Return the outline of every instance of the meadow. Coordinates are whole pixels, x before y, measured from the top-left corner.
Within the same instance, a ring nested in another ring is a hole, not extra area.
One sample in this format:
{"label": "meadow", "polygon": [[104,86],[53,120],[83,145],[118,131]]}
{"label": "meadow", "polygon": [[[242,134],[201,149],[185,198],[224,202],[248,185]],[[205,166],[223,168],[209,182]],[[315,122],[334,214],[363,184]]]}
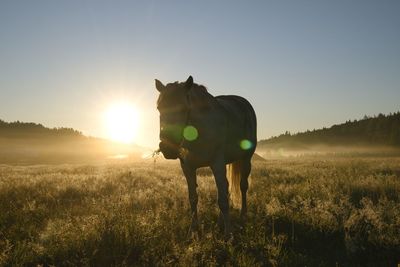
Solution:
{"label": "meadow", "polygon": [[178,162],[126,161],[97,164],[44,165],[21,166],[0,165],[0,266],[247,266],[396,266],[400,261],[400,158],[396,157],[295,157],[254,162],[248,198],[249,212],[245,223],[239,219],[239,210],[232,207],[233,239],[225,242],[217,224],[218,212],[215,183],[209,169],[199,169],[198,177],[200,236],[192,236],[189,229],[190,216],[186,182],[181,172]]}

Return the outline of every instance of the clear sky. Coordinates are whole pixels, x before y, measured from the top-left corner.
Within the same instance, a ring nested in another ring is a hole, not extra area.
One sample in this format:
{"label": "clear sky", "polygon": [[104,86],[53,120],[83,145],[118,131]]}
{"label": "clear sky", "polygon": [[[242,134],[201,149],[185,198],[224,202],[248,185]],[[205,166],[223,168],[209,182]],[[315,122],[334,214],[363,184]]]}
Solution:
{"label": "clear sky", "polygon": [[191,74],[198,83],[206,85],[212,94],[237,94],[246,97],[253,105],[258,115],[258,134],[260,139],[288,131],[295,132],[322,127],[370,115],[400,111],[400,1],[370,0],[300,1],[120,1],[72,1],[35,1],[1,0],[0,5],[0,119],[11,121],[17,120],[41,123],[50,127],[72,127],[93,136],[105,136],[102,113],[112,102],[124,100],[135,104],[140,113],[140,129],[137,136],[138,144],[153,147],[158,143],[158,114],[155,107],[157,92],[154,87],[155,77],[164,82],[183,81]]}

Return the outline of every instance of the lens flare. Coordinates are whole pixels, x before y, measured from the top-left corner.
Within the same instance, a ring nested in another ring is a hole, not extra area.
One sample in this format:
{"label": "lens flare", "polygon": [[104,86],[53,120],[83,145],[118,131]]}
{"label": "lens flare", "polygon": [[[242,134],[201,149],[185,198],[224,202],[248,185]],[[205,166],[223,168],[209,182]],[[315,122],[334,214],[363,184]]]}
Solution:
{"label": "lens flare", "polygon": [[185,127],[183,133],[184,138],[189,141],[193,141],[197,139],[198,137],[198,132],[196,128],[193,126],[189,125]]}
{"label": "lens flare", "polygon": [[252,148],[253,147],[253,143],[249,140],[248,139],[244,139],[240,141],[240,145],[241,149],[246,150],[248,150]]}

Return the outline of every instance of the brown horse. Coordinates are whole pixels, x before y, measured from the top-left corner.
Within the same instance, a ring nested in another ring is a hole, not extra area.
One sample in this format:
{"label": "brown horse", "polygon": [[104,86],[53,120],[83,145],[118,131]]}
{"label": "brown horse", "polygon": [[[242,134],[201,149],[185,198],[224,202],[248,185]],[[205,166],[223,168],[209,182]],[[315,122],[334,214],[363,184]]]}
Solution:
{"label": "brown horse", "polygon": [[[159,80],[155,80],[156,88],[160,93],[157,103],[157,108],[160,113],[160,150],[166,159],[179,159],[182,169],[187,181],[192,215],[191,230],[198,231],[197,207],[198,199],[196,188],[196,168],[210,166],[215,178],[218,194],[218,203],[220,210],[220,219],[223,220],[225,237],[230,236],[229,199],[229,188],[231,192],[232,200],[239,199],[241,193],[241,217],[245,216],[247,210],[246,195],[248,188],[248,179],[251,169],[251,159],[256,147],[257,142],[256,125],[257,125],[255,112],[250,103],[244,98],[232,95],[214,96],[208,93],[206,88],[193,82],[191,75],[186,82],[177,82],[163,85]],[[227,176],[226,164],[229,164],[229,182]]]}

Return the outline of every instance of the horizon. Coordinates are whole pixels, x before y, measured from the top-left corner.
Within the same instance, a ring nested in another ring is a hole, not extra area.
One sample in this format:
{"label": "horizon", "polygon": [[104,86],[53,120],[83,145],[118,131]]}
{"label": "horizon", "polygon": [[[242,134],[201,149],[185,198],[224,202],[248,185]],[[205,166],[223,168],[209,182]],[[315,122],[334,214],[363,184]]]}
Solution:
{"label": "horizon", "polygon": [[[293,136],[299,134],[326,129],[330,129],[334,126],[343,125],[349,122],[357,122],[373,118],[377,118],[382,115],[386,117],[391,116],[396,114],[400,114],[400,110],[392,112],[385,114],[381,113],[370,115],[372,114],[364,114],[363,118],[358,118],[350,119],[340,123],[327,126],[324,126],[320,128],[307,129],[303,131],[295,132],[285,131],[277,135],[266,137],[258,137],[258,142],[265,141],[282,136],[288,134]],[[79,129],[72,128],[66,127],[60,126],[62,127],[51,127],[38,123],[30,121],[6,121],[0,118],[0,122],[10,123],[8,124],[16,123],[35,124],[43,127],[47,129],[52,130],[66,129],[75,131],[80,134],[86,137],[91,138],[103,139],[112,142],[120,144],[124,144],[124,142],[119,141],[104,137],[91,135],[87,135]],[[129,142],[124,145],[132,145],[137,146],[148,149],[152,149],[151,147],[143,146],[135,142]]]}
{"label": "horizon", "polygon": [[135,108],[136,124],[130,141],[145,147],[155,147],[158,143],[159,122],[156,101],[158,94],[154,85],[154,78],[166,83],[185,80],[191,74],[196,83],[206,85],[211,95],[236,94],[245,97],[252,103],[257,113],[259,141],[287,132],[293,133],[333,126],[349,120],[360,119],[365,115],[389,114],[400,110],[400,36],[398,32],[400,25],[400,3],[396,1],[364,1],[324,3],[315,1],[300,3],[295,1],[242,3],[238,2],[212,2],[192,3],[152,1],[124,2],[73,1],[58,3],[47,1],[36,3],[12,1],[0,3],[0,71],[4,74],[0,78],[0,117],[6,121],[21,121],[38,123],[50,128],[64,127],[80,130],[84,135],[111,139],[103,116],[110,106],[120,102],[128,103]]}

